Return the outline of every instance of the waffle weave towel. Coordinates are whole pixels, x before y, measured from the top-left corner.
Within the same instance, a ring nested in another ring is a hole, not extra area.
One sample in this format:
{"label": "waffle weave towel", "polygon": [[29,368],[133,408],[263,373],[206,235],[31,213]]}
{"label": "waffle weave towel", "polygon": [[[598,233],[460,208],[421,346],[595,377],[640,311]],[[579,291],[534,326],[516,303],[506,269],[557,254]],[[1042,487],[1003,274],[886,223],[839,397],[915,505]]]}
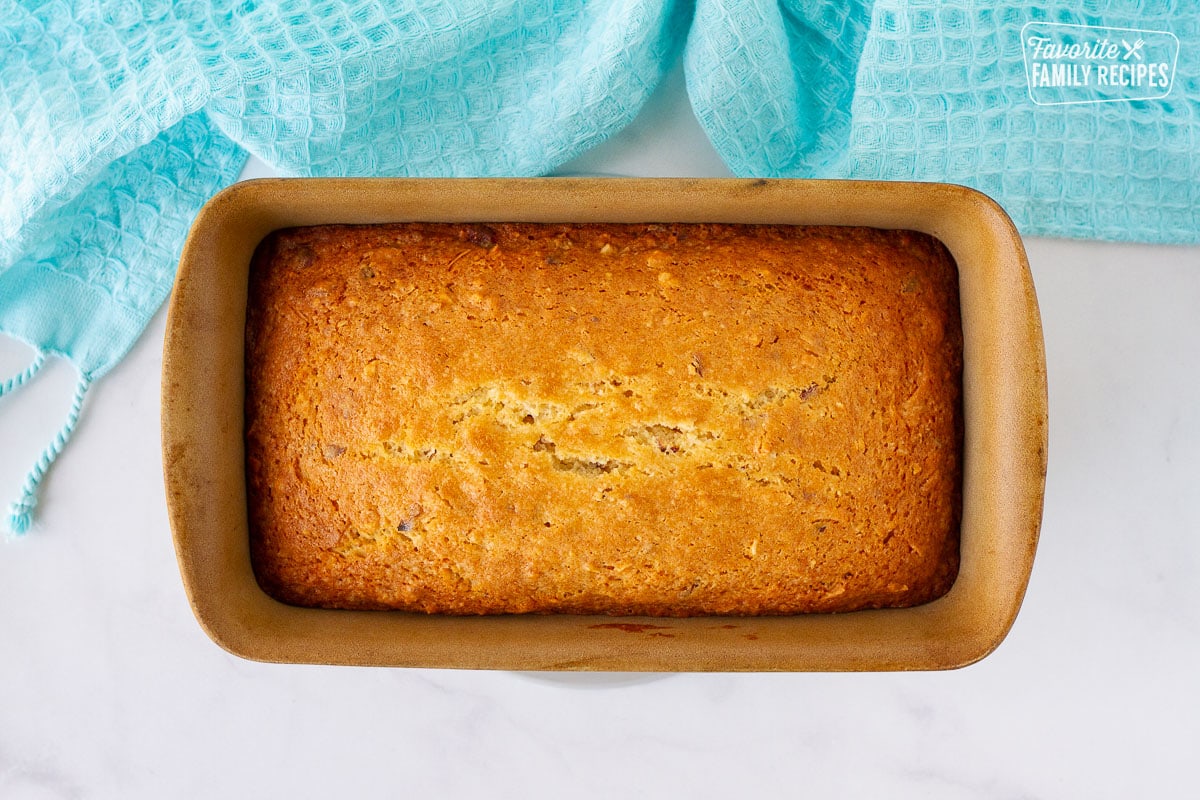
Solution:
{"label": "waffle weave towel", "polygon": [[[72,431],[89,385],[121,359],[166,296],[186,229],[204,199],[235,178],[249,151],[285,173],[304,175],[534,175],[551,170],[626,125],[680,54],[696,116],[731,169],[739,175],[947,180],[979,187],[1005,205],[1025,233],[1165,242],[1200,242],[1200,10],[1189,0],[996,4],[973,0],[850,2],[807,0],[485,0],[381,2],[366,0],[183,0],[0,0],[0,330],[31,344],[38,352],[29,368],[0,386],[1,395],[33,377],[48,354],[67,358],[79,368],[80,382],[67,423],[33,468],[9,519],[16,532],[28,527],[38,484]],[[1038,22],[1171,32],[1179,47],[1170,93],[1160,99],[1038,106],[1029,85],[1022,27]]]}

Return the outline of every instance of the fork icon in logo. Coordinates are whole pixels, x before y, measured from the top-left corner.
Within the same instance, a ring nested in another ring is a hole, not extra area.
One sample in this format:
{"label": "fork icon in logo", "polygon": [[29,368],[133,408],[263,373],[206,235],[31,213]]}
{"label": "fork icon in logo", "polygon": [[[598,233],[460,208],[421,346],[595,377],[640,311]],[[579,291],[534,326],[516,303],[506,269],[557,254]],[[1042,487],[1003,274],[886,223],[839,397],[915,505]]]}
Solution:
{"label": "fork icon in logo", "polygon": [[1146,44],[1142,38],[1138,38],[1131,46],[1125,39],[1121,39],[1121,43],[1125,49],[1123,60],[1128,61],[1132,56],[1140,61],[1144,59],[1139,51]]}

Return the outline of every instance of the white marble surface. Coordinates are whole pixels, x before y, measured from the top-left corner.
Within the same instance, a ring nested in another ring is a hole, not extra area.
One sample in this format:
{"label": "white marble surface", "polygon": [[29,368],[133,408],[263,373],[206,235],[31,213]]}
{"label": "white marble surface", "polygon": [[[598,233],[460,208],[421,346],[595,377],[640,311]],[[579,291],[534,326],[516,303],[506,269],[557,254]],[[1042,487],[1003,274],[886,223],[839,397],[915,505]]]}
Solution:
{"label": "white marble surface", "polygon": [[[1072,798],[1184,797],[1195,791],[1200,732],[1200,249],[1031,240],[1027,243],[1044,317],[1050,374],[1051,448],[1043,537],[1026,603],[1008,640],[984,662],[957,672],[931,674],[576,676],[262,665],[238,660],[211,644],[191,617],[178,577],[164,509],[158,426],[161,313],[126,361],[94,388],[77,434],[45,486],[38,527],[26,539],[0,545],[0,798],[385,797],[707,797]],[[725,171],[691,118],[677,72],[631,129],[569,166],[570,171],[658,175],[718,175]],[[74,376],[58,363],[30,386],[0,403],[0,500],[14,496],[22,474],[62,419]],[[8,342],[0,344],[0,376],[22,366],[28,352]]]}

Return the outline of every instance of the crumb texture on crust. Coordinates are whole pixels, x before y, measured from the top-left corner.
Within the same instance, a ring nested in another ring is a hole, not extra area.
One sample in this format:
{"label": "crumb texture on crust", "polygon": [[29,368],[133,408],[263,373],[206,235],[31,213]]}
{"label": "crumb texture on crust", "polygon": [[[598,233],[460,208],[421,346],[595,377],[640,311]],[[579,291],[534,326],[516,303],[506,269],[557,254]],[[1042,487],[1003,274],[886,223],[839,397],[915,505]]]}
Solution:
{"label": "crumb texture on crust", "polygon": [[941,243],[921,233],[855,228],[712,224],[409,224],[319,227],[277,231],[261,245],[252,265],[246,351],[246,436],[254,571],[265,590],[285,602],[310,606],[465,614],[544,612],[668,615],[803,613],[914,605],[944,594],[957,575],[960,492],[962,343],[955,264]]}

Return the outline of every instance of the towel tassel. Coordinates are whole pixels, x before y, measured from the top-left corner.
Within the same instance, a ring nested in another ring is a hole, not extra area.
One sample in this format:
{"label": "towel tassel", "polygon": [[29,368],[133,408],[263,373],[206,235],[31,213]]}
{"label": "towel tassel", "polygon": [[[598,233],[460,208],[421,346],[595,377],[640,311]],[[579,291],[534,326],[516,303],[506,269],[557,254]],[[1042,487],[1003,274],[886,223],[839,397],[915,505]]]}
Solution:
{"label": "towel tassel", "polygon": [[[30,527],[32,519],[32,512],[36,505],[38,488],[46,473],[71,436],[78,421],[86,393],[90,387],[91,381],[87,375],[81,375],[65,423],[41,455],[25,479],[19,499],[10,506],[9,526],[13,534],[18,535],[24,534]],[[9,384],[19,385],[37,372],[41,365],[36,358],[33,365],[23,373],[2,386],[0,394],[12,388]]]}
{"label": "towel tassel", "polygon": [[45,354],[38,350],[32,362],[24,371],[4,382],[0,384],[0,397],[4,396],[22,385],[38,374],[45,362]]}

